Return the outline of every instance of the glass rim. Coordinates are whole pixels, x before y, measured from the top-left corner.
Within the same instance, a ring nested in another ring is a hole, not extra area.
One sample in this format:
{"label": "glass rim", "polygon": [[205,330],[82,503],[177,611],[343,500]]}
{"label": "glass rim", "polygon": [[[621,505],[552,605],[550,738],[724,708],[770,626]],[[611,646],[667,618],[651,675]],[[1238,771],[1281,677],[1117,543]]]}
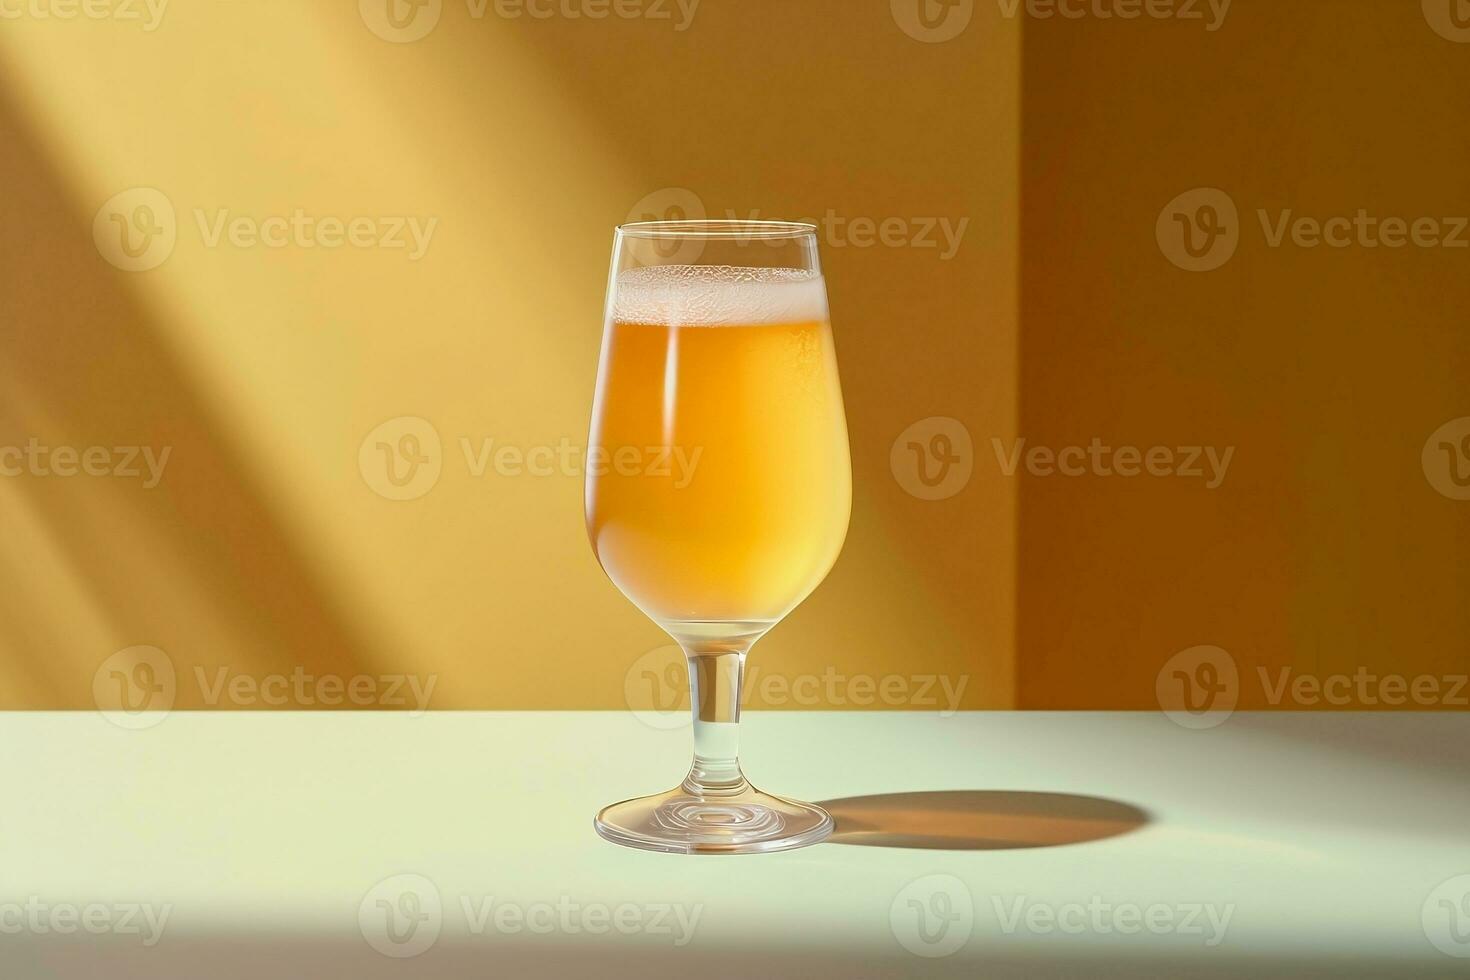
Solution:
{"label": "glass rim", "polygon": [[733,219],[682,219],[632,222],[617,225],[617,234],[629,237],[651,239],[685,238],[706,239],[751,239],[768,240],[795,239],[816,235],[817,225],[809,223],[774,220]]}

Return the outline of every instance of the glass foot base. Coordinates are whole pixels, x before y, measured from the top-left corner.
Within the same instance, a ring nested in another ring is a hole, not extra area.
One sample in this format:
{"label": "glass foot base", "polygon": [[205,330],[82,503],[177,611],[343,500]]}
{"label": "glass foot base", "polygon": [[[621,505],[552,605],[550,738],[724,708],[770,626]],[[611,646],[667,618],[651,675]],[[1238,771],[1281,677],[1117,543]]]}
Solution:
{"label": "glass foot base", "polygon": [[770,852],[806,846],[824,841],[833,831],[833,819],[819,807],[778,797],[750,787],[736,794],[714,798],[693,796],[682,787],[665,793],[625,801],[605,807],[595,818],[595,830],[605,839],[624,846],[664,852],[714,854]]}

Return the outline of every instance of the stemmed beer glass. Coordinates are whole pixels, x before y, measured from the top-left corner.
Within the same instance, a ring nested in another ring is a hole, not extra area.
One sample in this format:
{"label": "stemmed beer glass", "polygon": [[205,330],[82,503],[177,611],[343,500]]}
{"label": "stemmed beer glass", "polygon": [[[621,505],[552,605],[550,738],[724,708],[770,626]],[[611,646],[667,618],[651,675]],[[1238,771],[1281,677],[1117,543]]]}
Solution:
{"label": "stemmed beer glass", "polygon": [[[589,448],[584,507],[589,536],[603,569],[622,592],[677,641],[687,657],[694,731],[694,761],[682,784],[670,791],[606,806],[596,817],[596,830],[605,838],[630,847],[688,853],[768,852],[816,843],[830,835],[833,820],[821,808],[759,791],[745,779],[736,754],[743,665],[751,646],[811,593],[827,574],[841,549],[850,517],[851,477],[847,431],[814,225],[765,221],[656,221],[622,225],[616,232]],[[648,464],[675,454],[686,464],[678,468]]]}

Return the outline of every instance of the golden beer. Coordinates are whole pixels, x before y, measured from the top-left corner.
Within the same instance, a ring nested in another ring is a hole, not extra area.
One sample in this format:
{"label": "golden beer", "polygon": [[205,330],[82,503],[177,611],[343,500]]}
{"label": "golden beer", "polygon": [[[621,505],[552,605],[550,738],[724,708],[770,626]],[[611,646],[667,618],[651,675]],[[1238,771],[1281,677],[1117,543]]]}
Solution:
{"label": "golden beer", "polygon": [[839,554],[850,516],[851,488],[848,442],[824,283],[819,273],[788,269],[666,266],[623,271],[614,281],[592,422],[585,516],[596,555],[608,575],[644,612],[678,635],[680,624],[738,624],[757,632],[780,620],[821,582]]}
{"label": "golden beer", "polygon": [[598,560],[617,587],[677,640],[687,659],[694,755],[687,775],[675,789],[607,805],[593,821],[599,835],[622,846],[681,853],[751,853],[802,847],[827,839],[836,824],[821,807],[764,792],[745,779],[737,756],[743,669],[752,645],[817,587],[839,555],[852,507],[847,435],[815,226],[782,221],[700,220],[634,222],[617,228],[589,446],[584,517]]}

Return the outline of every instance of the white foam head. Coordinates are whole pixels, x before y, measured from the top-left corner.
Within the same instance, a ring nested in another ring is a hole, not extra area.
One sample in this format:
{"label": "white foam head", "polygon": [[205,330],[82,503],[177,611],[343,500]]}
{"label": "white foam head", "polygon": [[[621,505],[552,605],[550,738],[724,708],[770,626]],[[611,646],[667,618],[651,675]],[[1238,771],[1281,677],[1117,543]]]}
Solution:
{"label": "white foam head", "polygon": [[626,270],[616,277],[611,315],[614,322],[701,327],[820,322],[828,318],[825,283],[820,273],[782,268],[669,265]]}

